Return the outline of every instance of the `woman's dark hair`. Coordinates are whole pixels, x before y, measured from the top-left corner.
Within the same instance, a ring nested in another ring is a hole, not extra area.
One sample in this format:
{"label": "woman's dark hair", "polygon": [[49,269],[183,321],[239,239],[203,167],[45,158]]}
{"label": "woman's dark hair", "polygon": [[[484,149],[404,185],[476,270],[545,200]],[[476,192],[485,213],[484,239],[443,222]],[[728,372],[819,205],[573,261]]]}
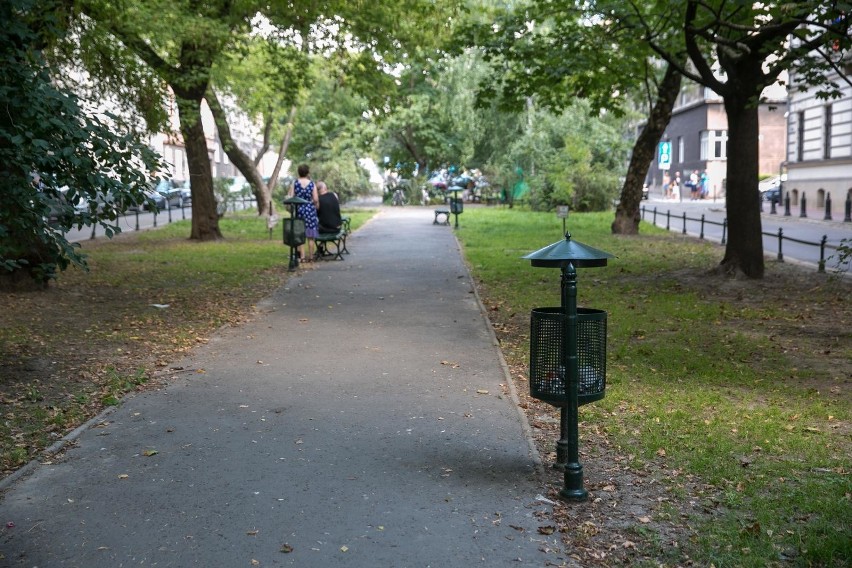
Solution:
{"label": "woman's dark hair", "polygon": [[303,178],[308,176],[310,171],[308,165],[304,164],[300,165],[299,165],[297,170],[298,172],[299,177],[303,177]]}

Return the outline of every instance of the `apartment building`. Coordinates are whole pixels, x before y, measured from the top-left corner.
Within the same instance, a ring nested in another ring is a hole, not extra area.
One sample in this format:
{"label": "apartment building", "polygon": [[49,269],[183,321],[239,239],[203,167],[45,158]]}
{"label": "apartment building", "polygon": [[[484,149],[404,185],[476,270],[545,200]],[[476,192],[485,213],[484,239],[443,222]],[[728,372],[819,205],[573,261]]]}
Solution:
{"label": "apartment building", "polygon": [[[843,203],[852,196],[852,87],[834,71],[827,78],[840,86],[842,97],[833,99],[820,99],[815,88],[806,89],[799,84],[795,73],[790,76],[789,109],[787,125],[788,140],[785,165],[787,176],[782,185],[782,200],[789,194],[791,206],[799,206],[801,198],[805,195],[808,205],[824,210],[827,197],[831,197],[834,214],[843,212]],[[852,76],[852,61],[847,61],[843,68],[847,76]]]}
{"label": "apartment building", "polygon": [[[647,177],[647,183],[653,195],[659,196],[663,194],[663,187],[676,172],[680,172],[682,180],[686,180],[692,171],[706,172],[709,182],[707,199],[724,199],[726,183],[728,153],[735,150],[728,146],[728,122],[722,98],[707,87],[686,80],[674,108],[670,122],[660,142],[660,148],[669,149],[667,160],[659,160],[660,154],[658,147],[658,157],[652,164]],[[764,90],[762,103],[759,108],[759,172],[764,175],[778,175],[785,158],[787,125],[785,116],[787,107],[786,93],[781,85],[774,85]]]}

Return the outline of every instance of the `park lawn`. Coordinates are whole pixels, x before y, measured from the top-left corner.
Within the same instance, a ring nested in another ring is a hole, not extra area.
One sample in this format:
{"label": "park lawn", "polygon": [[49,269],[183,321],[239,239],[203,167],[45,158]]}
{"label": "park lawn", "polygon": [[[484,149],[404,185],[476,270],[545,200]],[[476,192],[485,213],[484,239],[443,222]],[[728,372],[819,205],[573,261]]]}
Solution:
{"label": "park lawn", "polygon": [[[633,520],[629,529],[632,563],[644,558],[648,565],[693,562],[703,567],[789,565],[847,566],[852,558],[849,379],[852,375],[852,311],[850,280],[817,273],[815,269],[768,262],[764,281],[731,279],[708,273],[722,258],[723,246],[663,231],[644,223],[637,237],[611,235],[612,213],[571,215],[566,225],[573,239],[616,255],[604,268],[578,268],[578,305],[608,311],[607,389],[605,399],[580,408],[581,453],[590,442],[615,449],[606,456],[626,462],[627,468],[666,487],[652,515]],[[470,207],[465,211],[457,234],[528,415],[547,466],[559,432],[536,429],[548,411],[551,425],[559,410],[528,399],[529,312],[533,307],[560,306],[560,270],[534,267],[520,257],[562,238],[562,222],[552,213],[537,213],[515,209]],[[568,548],[582,549],[576,511],[593,505],[572,505],[564,540]],[[595,471],[585,467],[585,475],[593,490]],[[664,546],[674,531],[675,548]],[[595,554],[580,559],[593,562]]]}

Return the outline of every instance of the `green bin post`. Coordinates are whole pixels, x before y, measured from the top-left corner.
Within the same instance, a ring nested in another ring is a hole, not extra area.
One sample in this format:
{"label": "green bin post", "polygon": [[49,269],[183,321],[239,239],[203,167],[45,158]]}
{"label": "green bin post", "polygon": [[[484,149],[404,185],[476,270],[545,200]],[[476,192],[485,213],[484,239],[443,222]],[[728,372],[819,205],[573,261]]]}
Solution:
{"label": "green bin post", "polygon": [[572,240],[567,232],[564,239],[522,257],[531,261],[531,267],[561,268],[561,306],[557,308],[539,308],[533,310],[531,318],[530,367],[530,394],[534,397],[561,408],[560,439],[557,443],[557,455],[555,467],[563,471],[564,484],[559,497],[569,501],[585,501],[589,495],[583,486],[583,468],[579,461],[578,407],[582,404],[603,398],[605,386],[605,352],[606,318],[604,311],[577,307],[577,268],[606,266],[611,254]]}
{"label": "green bin post", "polygon": [[301,243],[297,240],[297,236],[301,236],[301,240],[305,238],[302,230],[302,235],[297,235],[296,230],[296,218],[295,211],[297,205],[309,203],[308,201],[296,196],[284,198],[283,203],[288,206],[290,214],[289,224],[286,220],[282,224],[285,244],[288,244],[290,248],[289,263],[288,270],[293,271],[299,265],[296,249]]}
{"label": "green bin post", "polygon": [[455,216],[455,227],[457,230],[459,226],[458,221],[458,215],[463,212],[463,201],[458,198],[458,192],[465,189],[455,184],[446,189],[450,192],[453,192],[453,197],[450,198],[450,209],[451,213]]}

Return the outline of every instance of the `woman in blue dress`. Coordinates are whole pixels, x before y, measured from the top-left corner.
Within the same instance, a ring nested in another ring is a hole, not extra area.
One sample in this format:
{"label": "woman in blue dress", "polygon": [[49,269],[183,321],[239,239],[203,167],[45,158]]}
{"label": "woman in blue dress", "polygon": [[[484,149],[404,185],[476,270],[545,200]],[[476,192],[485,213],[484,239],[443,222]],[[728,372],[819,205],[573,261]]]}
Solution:
{"label": "woman in blue dress", "polygon": [[318,217],[317,213],[318,195],[314,182],[309,178],[309,165],[303,164],[298,166],[297,172],[299,177],[295,181],[289,192],[288,197],[296,196],[309,201],[305,204],[298,205],[296,211],[296,218],[305,221],[306,238],[308,246],[308,257],[303,254],[303,247],[299,246],[299,254],[304,262],[309,262],[313,260],[314,256],[314,240],[318,235]]}

